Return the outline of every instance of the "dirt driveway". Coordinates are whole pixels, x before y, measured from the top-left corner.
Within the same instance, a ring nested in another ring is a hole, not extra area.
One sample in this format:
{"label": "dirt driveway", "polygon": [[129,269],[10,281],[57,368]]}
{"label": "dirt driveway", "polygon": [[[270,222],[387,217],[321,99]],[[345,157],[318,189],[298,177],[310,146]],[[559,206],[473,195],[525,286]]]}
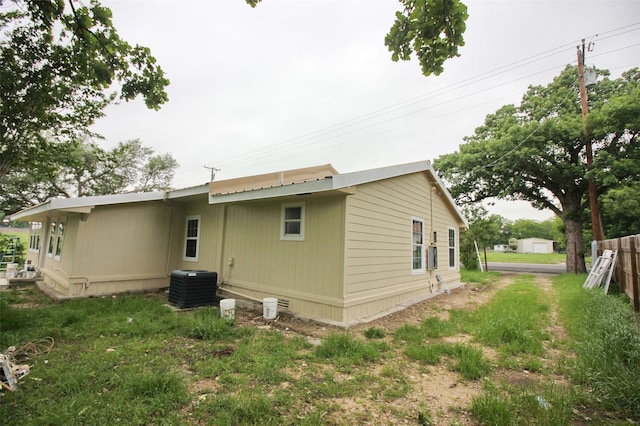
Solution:
{"label": "dirt driveway", "polygon": [[[367,412],[368,424],[395,424],[399,419],[390,413],[405,412],[415,413],[426,409],[433,417],[433,425],[457,424],[462,425],[475,425],[467,410],[474,397],[481,393],[483,381],[462,380],[458,374],[449,370],[444,363],[426,368],[410,362],[398,350],[398,356],[373,367],[378,373],[392,362],[410,379],[411,389],[407,396],[390,402],[368,398],[366,392],[356,398],[345,398],[335,402],[340,404],[345,423],[362,424],[363,414]],[[425,317],[437,316],[442,319],[447,319],[450,311],[464,309],[472,310],[491,299],[497,290],[513,283],[517,274],[504,273],[497,283],[484,286],[466,285],[453,290],[450,294],[443,294],[367,323],[349,328],[350,333],[361,336],[365,329],[376,327],[385,330],[389,344],[393,346],[393,331],[405,324],[419,325]],[[277,320],[268,322],[259,317],[255,318],[256,313],[240,311],[238,321],[247,325],[251,324],[279,329],[289,336],[304,335],[311,341],[318,341],[329,334],[340,330],[328,326],[280,315]],[[492,380],[523,384],[548,382],[550,380],[557,384],[565,384],[565,379],[560,376],[543,376],[539,373],[498,369],[493,373]],[[535,275],[534,284],[546,292],[552,292],[550,275]],[[560,339],[565,332],[556,322],[556,306],[551,306],[552,325],[548,332]],[[549,347],[544,362],[553,369],[559,354]],[[471,340],[471,335],[458,335],[445,338],[451,343],[464,343]],[[496,359],[496,353],[492,348],[482,347],[483,353],[488,359]]]}

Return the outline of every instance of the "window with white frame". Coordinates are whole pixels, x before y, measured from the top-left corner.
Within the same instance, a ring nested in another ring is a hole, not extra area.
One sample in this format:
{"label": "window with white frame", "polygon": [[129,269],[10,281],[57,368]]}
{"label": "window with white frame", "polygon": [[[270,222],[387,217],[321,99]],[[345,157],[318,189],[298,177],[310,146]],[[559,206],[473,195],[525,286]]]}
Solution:
{"label": "window with white frame", "polygon": [[55,249],[55,258],[58,259],[60,258],[63,246],[64,236],[65,235],[66,223],[64,220],[60,220],[58,224],[57,229],[57,233]]}
{"label": "window with white frame", "polygon": [[42,222],[32,222],[31,224],[29,242],[29,250],[34,251],[38,251],[40,247],[40,243],[41,235],[40,235],[42,227]]}
{"label": "window with white frame", "polygon": [[51,222],[50,228],[49,231],[49,235],[47,253],[48,256],[51,257],[53,256],[55,241],[57,229],[57,222],[53,221],[55,222]]}
{"label": "window with white frame", "polygon": [[198,261],[199,245],[199,238],[200,234],[199,230],[201,217],[198,215],[196,216],[188,216],[186,219],[185,242],[184,255],[183,259],[187,261]]}
{"label": "window with white frame", "polygon": [[456,267],[456,231],[452,228],[448,228],[448,250],[449,264],[449,268],[451,269]]}
{"label": "window with white frame", "polygon": [[425,259],[424,228],[424,220],[419,218],[413,217],[411,221],[412,245],[411,249],[412,255],[412,274],[421,274],[425,273]]}
{"label": "window with white frame", "polygon": [[290,203],[286,204],[283,204],[281,210],[281,227],[280,240],[289,240],[300,241],[304,240],[305,218],[305,207],[304,203]]}

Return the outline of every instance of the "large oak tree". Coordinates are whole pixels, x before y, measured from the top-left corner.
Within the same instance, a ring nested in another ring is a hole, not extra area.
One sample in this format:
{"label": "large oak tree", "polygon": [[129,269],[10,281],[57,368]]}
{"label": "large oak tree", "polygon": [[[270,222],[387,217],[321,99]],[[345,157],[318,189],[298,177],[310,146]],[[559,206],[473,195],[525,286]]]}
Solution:
{"label": "large oak tree", "polygon": [[[638,116],[640,74],[637,69],[630,70],[614,81],[605,77],[589,89],[589,108],[593,116],[588,120],[594,142],[594,165],[592,171],[587,170],[583,125],[578,87],[577,67],[567,66],[564,71],[546,86],[530,86],[519,106],[507,105],[486,117],[484,124],[476,129],[474,135],[467,137],[458,152],[444,155],[434,161],[434,166],[451,186],[451,193],[461,203],[473,203],[492,197],[504,199],[529,201],[537,209],[550,209],[562,220],[567,244],[567,271],[584,272],[583,214],[588,207],[588,178],[594,178],[601,195],[611,189],[637,184],[640,173],[640,120]],[[599,71],[600,75],[608,75],[607,71]]]}

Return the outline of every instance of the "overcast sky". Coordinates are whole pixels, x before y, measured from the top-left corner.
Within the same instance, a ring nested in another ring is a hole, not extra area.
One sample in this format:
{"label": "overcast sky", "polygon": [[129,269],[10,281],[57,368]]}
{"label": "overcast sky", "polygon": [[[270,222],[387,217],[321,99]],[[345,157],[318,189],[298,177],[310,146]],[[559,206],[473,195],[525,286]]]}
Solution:
{"label": "overcast sky", "polygon": [[[494,1],[466,0],[469,14],[461,56],[445,63],[445,72],[439,76],[424,77],[416,61],[394,63],[383,41],[401,4],[393,0],[264,0],[254,10],[242,0],[163,1],[155,0],[101,0],[112,10],[114,23],[124,40],[149,47],[171,82],[167,90],[170,100],[158,112],[146,109],[141,99],[107,108],[107,116],[93,128],[107,139],[100,144],[107,149],[122,141],[138,138],[159,153],[171,153],[179,163],[173,187],[180,188],[208,183],[211,172],[203,166],[217,167],[216,180],[329,163],[342,173],[434,158],[455,151],[486,117],[505,104],[518,103],[529,84],[546,85],[568,64],[576,64],[576,47],[582,38],[593,45],[585,64],[612,71],[613,76],[640,64],[640,1],[530,1],[512,0]],[[511,219],[528,218],[543,220],[552,216],[551,211],[535,211],[526,203],[500,202],[489,211]]]}

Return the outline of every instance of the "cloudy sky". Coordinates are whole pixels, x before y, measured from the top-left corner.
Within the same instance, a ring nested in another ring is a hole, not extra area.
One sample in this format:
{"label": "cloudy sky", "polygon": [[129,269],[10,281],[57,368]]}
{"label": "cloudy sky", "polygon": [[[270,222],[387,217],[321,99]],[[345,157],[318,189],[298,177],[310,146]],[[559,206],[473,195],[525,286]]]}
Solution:
{"label": "cloudy sky", "polygon": [[[211,178],[205,166],[218,168],[216,180],[329,163],[342,173],[421,160],[431,160],[455,150],[487,116],[505,104],[518,103],[529,84],[547,84],[568,64],[576,64],[576,47],[583,38],[593,46],[586,59],[587,65],[610,70],[614,76],[640,64],[640,1],[467,0],[469,15],[461,56],[445,63],[445,72],[439,76],[424,77],[416,61],[393,63],[383,41],[401,4],[394,0],[264,0],[254,10],[242,0],[161,1],[157,0],[101,0],[112,12],[121,37],[133,44],[148,46],[171,81],[168,91],[170,101],[158,112],[146,109],[140,100],[109,107],[106,116],[93,128],[107,139],[100,144],[108,149],[121,141],[138,138],[159,153],[171,153],[179,163],[173,186],[179,188],[203,184]],[[532,210],[527,203],[499,202],[489,210],[513,220],[520,218],[548,219],[552,212]]]}

